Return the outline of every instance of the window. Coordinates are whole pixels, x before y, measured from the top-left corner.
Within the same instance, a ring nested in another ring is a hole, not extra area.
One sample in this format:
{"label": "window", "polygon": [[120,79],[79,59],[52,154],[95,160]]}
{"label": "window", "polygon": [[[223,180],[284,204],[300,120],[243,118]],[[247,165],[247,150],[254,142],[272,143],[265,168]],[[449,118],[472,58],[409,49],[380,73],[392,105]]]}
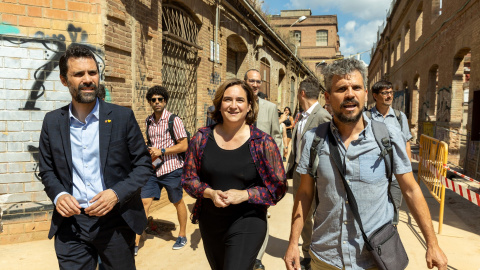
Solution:
{"label": "window", "polygon": [[291,31],[291,36],[296,45],[299,46],[301,45],[301,31],[296,30],[292,32]]}
{"label": "window", "polygon": [[316,31],[316,46],[328,46],[328,31],[326,30],[320,30]]}
{"label": "window", "polygon": [[441,15],[442,15],[442,0],[433,0],[432,3],[432,16],[431,23],[433,23],[436,19],[437,18]]}
{"label": "window", "polygon": [[408,51],[409,50],[410,40],[410,24],[409,21],[405,27],[404,45],[404,53]]}
{"label": "window", "polygon": [[422,3],[418,6],[417,11],[417,15],[415,25],[415,41],[417,41],[420,37],[422,34],[423,16],[423,10]]}

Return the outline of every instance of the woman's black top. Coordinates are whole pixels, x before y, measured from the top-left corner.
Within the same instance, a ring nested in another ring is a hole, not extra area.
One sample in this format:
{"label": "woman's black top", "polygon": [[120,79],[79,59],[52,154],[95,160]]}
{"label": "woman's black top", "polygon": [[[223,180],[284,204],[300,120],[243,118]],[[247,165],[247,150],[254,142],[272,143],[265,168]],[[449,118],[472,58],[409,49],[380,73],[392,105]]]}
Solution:
{"label": "woman's black top", "polygon": [[[232,150],[226,150],[219,147],[215,141],[213,131],[209,137],[203,153],[200,175],[201,181],[207,183],[212,189],[226,191],[230,189],[244,190],[256,186],[263,186],[263,182],[257,170],[250,152],[249,145],[250,140],[247,140],[243,145],[236,149]],[[249,212],[258,210],[259,208],[252,204],[250,204],[246,201],[237,205],[230,205],[224,208],[216,207],[211,199],[204,199],[202,206],[202,214],[210,214],[226,216],[233,215],[241,215]]]}
{"label": "woman's black top", "polygon": [[[290,116],[288,116],[288,118],[283,122],[287,128],[288,127],[291,126],[292,122],[290,120]],[[288,138],[292,138],[292,130],[290,129],[286,129],[287,136]]]}

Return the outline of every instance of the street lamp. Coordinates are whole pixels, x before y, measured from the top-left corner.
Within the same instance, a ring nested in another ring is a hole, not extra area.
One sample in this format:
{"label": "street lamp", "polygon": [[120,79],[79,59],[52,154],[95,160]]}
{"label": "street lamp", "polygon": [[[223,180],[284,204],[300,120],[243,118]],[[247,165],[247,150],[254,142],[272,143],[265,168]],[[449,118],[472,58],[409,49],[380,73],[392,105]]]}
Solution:
{"label": "street lamp", "polygon": [[291,27],[297,23],[299,23],[305,20],[306,19],[308,18],[306,16],[302,16],[298,18],[295,22],[290,25],[290,27]]}
{"label": "street lamp", "polygon": [[[307,17],[303,15],[302,16],[298,18],[295,22],[291,24],[289,28],[290,28],[297,23],[299,23],[307,19]],[[296,41],[294,42],[295,48],[295,58],[297,55],[297,46]]]}

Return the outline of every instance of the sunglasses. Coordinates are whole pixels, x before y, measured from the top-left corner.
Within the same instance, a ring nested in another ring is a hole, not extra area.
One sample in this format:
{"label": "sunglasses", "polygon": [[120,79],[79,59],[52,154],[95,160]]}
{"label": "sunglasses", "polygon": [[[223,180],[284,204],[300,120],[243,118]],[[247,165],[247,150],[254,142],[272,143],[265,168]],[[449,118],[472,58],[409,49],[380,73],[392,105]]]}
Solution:
{"label": "sunglasses", "polygon": [[158,99],[158,102],[163,102],[165,99],[162,97],[158,98],[151,98],[150,101],[155,103],[155,101],[156,103]]}

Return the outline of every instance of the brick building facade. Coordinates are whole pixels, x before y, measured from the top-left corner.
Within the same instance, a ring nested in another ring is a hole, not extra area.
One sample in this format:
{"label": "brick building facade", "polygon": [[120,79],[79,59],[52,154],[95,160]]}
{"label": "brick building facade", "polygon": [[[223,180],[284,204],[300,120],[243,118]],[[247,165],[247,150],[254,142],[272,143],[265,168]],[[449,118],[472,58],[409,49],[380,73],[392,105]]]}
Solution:
{"label": "brick building facade", "polygon": [[[90,47],[95,54],[100,65],[101,79],[107,90],[106,101],[132,108],[144,132],[144,119],[152,112],[144,98],[149,87],[158,84],[165,85],[172,95],[166,108],[182,117],[188,130],[193,133],[205,123],[206,109],[210,105],[216,88],[225,80],[231,77],[243,78],[243,74],[250,68],[260,69],[264,76],[263,91],[268,94],[270,100],[280,107],[296,105],[295,92],[300,81],[313,73],[295,55],[293,51],[268,24],[250,0],[223,0],[220,5],[214,0],[184,0],[180,1],[134,0],[4,0],[0,4],[0,86],[0,196],[3,230],[0,234],[0,244],[46,238],[53,206],[43,190],[38,174],[38,142],[43,118],[47,112],[61,107],[72,101],[68,89],[62,85],[59,79],[58,61],[63,51],[72,43],[80,43]],[[155,207],[160,207],[168,202],[165,195]]]}
{"label": "brick building facade", "polygon": [[[469,175],[478,179],[480,144],[473,139],[479,130],[472,133],[480,115],[472,117],[474,93],[480,89],[480,21],[479,13],[480,7],[479,1],[461,0],[444,1],[440,0],[428,1],[417,0],[411,1],[393,1],[385,24],[379,28],[378,39],[372,50],[372,56],[369,68],[369,86],[381,79],[390,80],[394,85],[394,107],[403,111],[407,114],[414,139],[419,140],[421,134],[425,134],[447,142],[449,146],[449,162],[463,166]],[[374,101],[370,93],[369,107],[374,106]],[[480,106],[477,102],[476,107]]]}
{"label": "brick building facade", "polygon": [[[313,69],[320,77],[321,67],[322,63],[328,64],[336,59],[343,58],[340,51],[340,42],[338,34],[338,24],[336,15],[312,15],[310,10],[282,10],[280,15],[273,15],[270,19],[271,25],[279,30],[289,41],[294,50],[296,46],[297,53],[312,71]],[[297,21],[302,15],[307,18],[302,21]]]}

